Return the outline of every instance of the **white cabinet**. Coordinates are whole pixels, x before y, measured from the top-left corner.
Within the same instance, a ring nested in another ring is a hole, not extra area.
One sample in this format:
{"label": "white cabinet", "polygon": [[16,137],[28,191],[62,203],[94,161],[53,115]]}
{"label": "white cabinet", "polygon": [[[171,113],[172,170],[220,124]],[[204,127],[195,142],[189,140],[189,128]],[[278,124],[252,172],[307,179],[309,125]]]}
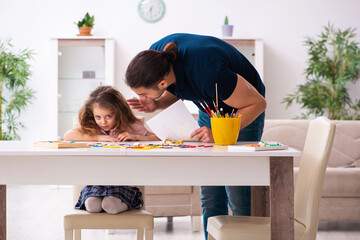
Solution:
{"label": "white cabinet", "polygon": [[100,37],[77,37],[75,38],[57,38],[51,39],[51,44],[52,64],[53,70],[51,71],[56,87],[56,101],[55,105],[56,111],[52,111],[55,116],[53,125],[56,130],[56,136],[53,138],[61,139],[66,131],[73,127],[73,120],[89,95],[92,90],[101,85],[114,85],[114,64],[115,42],[112,38]]}
{"label": "white cabinet", "polygon": [[247,39],[227,38],[226,38],[221,39],[227,42],[233,46],[243,54],[257,70],[263,82],[264,82],[264,65],[263,40],[261,39]]}

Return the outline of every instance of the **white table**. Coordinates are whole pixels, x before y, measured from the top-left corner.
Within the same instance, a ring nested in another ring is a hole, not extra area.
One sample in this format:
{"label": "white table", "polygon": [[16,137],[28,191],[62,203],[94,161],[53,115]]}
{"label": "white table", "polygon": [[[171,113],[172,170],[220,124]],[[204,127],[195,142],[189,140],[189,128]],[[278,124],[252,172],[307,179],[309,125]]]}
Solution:
{"label": "white table", "polygon": [[[216,146],[209,148],[196,147],[192,148],[156,149],[147,150],[96,148],[56,149],[40,148],[34,148],[30,142],[12,142],[0,141],[0,202],[0,240],[6,240],[6,184],[12,184],[75,185],[79,184],[98,185],[237,185],[270,186],[271,239],[282,239],[290,240],[294,238],[294,206],[293,195],[294,191],[293,178],[293,157],[301,155],[299,151],[290,148],[286,150],[253,152],[238,151],[228,151],[227,146]],[[186,143],[193,145],[198,143]]]}

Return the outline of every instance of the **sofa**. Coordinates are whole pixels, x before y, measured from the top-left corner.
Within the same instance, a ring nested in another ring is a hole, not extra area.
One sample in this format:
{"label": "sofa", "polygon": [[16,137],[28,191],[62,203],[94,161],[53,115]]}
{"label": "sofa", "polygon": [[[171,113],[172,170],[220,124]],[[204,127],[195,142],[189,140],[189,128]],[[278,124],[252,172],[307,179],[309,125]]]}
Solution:
{"label": "sofa", "polygon": [[145,199],[146,197],[145,206],[145,210],[151,213],[155,217],[168,217],[168,221],[172,221],[172,217],[181,216],[191,216],[192,230],[195,231],[200,231],[201,227],[202,219],[201,220],[202,214],[200,195],[200,186],[145,186],[144,189]]}
{"label": "sofa", "polygon": [[[333,121],[336,125],[336,131],[330,156],[327,169],[325,174],[319,212],[319,221],[333,222],[342,221],[347,221],[351,222],[360,221],[360,121]],[[264,141],[274,140],[299,150],[303,149],[307,131],[310,120],[279,120],[267,119],[265,123],[263,138]],[[300,159],[300,157],[294,159],[294,180],[296,181]]]}

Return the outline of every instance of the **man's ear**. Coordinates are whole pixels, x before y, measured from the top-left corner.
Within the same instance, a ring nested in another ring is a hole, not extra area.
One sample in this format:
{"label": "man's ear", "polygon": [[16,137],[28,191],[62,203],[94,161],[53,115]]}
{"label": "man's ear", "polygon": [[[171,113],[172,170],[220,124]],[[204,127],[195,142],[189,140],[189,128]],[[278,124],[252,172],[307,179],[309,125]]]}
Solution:
{"label": "man's ear", "polygon": [[167,88],[168,86],[168,84],[166,80],[164,79],[162,80],[158,83],[158,89],[161,89],[162,90]]}

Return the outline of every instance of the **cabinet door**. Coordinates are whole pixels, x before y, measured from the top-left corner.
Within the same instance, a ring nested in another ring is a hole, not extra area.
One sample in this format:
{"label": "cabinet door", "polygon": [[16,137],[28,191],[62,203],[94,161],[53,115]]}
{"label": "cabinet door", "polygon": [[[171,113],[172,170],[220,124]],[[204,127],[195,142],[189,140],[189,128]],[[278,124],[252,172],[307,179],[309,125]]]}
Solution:
{"label": "cabinet door", "polygon": [[[101,40],[97,39],[96,41],[86,40],[79,41],[67,39],[59,41],[58,52],[58,76],[57,80],[58,90],[58,112],[57,110],[58,118],[58,139],[62,139],[65,132],[73,127],[74,119],[77,119],[78,112],[88,98],[91,91],[101,85],[113,85],[113,76],[109,75],[109,67],[112,69],[113,63],[108,60],[113,58],[105,55],[110,53],[105,48],[105,40]],[[111,65],[107,67],[105,64]]]}
{"label": "cabinet door", "polygon": [[227,42],[233,46],[243,54],[257,70],[262,80],[263,81],[264,81],[263,70],[263,41],[260,39],[222,39]]}

